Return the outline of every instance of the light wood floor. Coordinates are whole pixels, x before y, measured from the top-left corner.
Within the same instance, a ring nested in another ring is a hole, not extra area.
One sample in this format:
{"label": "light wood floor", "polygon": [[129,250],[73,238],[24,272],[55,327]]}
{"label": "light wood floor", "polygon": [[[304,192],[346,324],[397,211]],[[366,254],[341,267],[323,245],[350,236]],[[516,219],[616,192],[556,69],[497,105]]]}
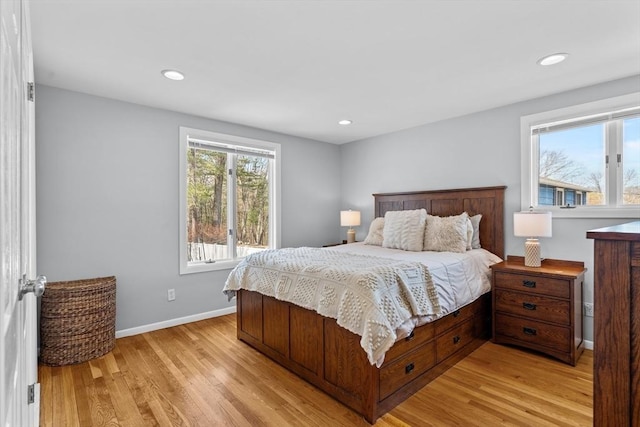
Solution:
{"label": "light wood floor", "polygon": [[[62,367],[39,366],[39,379],[41,383],[41,426],[223,426],[368,426],[367,422],[350,410],[236,339],[235,314],[116,340],[115,350],[105,356],[78,365]],[[378,420],[375,426],[487,426],[508,425],[531,426],[560,425],[592,425],[592,352],[586,351],[575,368],[544,356],[487,342],[480,348],[406,401]]]}

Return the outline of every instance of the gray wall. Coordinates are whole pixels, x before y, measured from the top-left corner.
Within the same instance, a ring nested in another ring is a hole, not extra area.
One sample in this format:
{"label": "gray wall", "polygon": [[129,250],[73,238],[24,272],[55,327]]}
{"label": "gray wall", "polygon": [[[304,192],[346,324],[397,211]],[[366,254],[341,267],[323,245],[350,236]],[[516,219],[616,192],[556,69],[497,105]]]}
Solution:
{"label": "gray wall", "polygon": [[[512,213],[520,210],[520,117],[532,114],[640,91],[640,78],[636,76],[594,86],[519,103],[359,141],[341,146],[342,176],[342,202],[362,211],[362,226],[357,228],[357,240],[364,239],[374,214],[371,193],[506,185],[505,216],[506,254],[524,255],[524,239],[513,237]],[[543,257],[583,261],[588,269],[585,282],[585,301],[593,302],[593,242],[586,239],[586,230],[626,222],[630,219],[564,219],[554,218],[552,238],[541,239]],[[593,340],[592,318],[585,318],[585,339]]]}
{"label": "gray wall", "polygon": [[[321,245],[336,240],[339,232],[340,188],[340,148],[334,145],[112,100],[38,85],[36,108],[37,218],[38,271],[52,281],[71,280],[109,275],[117,276],[117,331],[234,306],[220,293],[229,270],[179,276],[178,161],[179,127],[184,126],[280,143],[282,158],[282,235],[282,246]],[[176,301],[167,302],[168,288],[176,289]]]}
{"label": "gray wall", "polygon": [[[512,237],[512,212],[520,210],[520,116],[640,91],[638,76],[562,93],[338,146],[83,94],[38,85],[36,110],[38,272],[53,281],[110,275],[118,277],[117,310],[117,330],[122,330],[234,306],[220,292],[229,271],[178,275],[178,127],[184,126],[282,143],[282,246],[322,245],[343,238],[344,230],[339,227],[338,210],[350,208],[362,210],[362,226],[356,228],[358,240],[363,240],[373,215],[372,193],[380,192],[506,185],[506,254],[523,255],[523,239]],[[542,239],[544,257],[584,261],[588,268],[584,300],[593,301],[593,242],[585,238],[586,230],[629,221],[609,219],[554,219],[552,239]],[[591,318],[585,319],[586,339],[592,340]],[[166,292],[170,288],[176,289],[176,301],[167,303]]]}

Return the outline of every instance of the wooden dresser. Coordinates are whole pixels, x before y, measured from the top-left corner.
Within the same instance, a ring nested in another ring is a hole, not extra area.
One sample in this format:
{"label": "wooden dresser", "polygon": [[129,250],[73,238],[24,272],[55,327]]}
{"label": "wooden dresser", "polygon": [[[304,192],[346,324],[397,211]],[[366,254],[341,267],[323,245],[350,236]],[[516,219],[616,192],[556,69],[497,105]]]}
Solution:
{"label": "wooden dresser", "polygon": [[628,426],[640,426],[640,220],[630,223],[588,231],[586,237],[594,240],[594,425],[623,427]]}

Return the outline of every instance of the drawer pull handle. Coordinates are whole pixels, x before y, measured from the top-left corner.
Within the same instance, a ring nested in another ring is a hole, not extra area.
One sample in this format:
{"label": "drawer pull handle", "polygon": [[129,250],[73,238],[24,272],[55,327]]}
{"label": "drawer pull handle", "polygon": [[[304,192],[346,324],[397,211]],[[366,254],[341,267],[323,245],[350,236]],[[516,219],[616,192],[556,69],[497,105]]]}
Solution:
{"label": "drawer pull handle", "polygon": [[454,336],[453,339],[453,343],[455,344],[459,343],[460,340],[460,336]]}
{"label": "drawer pull handle", "polygon": [[523,280],[523,286],[529,288],[534,288],[536,287],[536,283],[535,281],[527,280]]}
{"label": "drawer pull handle", "polygon": [[537,335],[537,333],[536,329],[533,328],[523,327],[523,333],[527,335],[533,336]]}
{"label": "drawer pull handle", "polygon": [[453,313],[453,317],[458,317],[460,314],[460,310],[458,309],[459,310],[455,310]]}
{"label": "drawer pull handle", "polygon": [[536,304],[525,302],[523,302],[523,308],[527,310],[536,310]]}
{"label": "drawer pull handle", "polygon": [[405,374],[407,374],[411,373],[414,369],[414,363],[409,363],[411,364],[406,365],[405,370]]}
{"label": "drawer pull handle", "polygon": [[415,333],[416,332],[412,331],[411,332],[405,339],[405,341],[410,341],[414,338],[415,334]]}

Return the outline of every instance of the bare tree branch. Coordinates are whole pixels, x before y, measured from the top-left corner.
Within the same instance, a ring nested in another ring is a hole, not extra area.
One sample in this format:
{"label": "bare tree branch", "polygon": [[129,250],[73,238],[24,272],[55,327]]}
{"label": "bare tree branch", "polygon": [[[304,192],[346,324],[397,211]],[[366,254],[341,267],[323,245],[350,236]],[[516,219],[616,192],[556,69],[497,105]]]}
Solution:
{"label": "bare tree branch", "polygon": [[566,182],[574,182],[581,177],[584,176],[584,169],[582,165],[569,158],[563,151],[547,150],[543,150],[540,154],[539,176]]}
{"label": "bare tree branch", "polygon": [[603,175],[601,172],[591,172],[588,177],[588,185],[592,185],[595,189],[597,193],[602,193],[601,186],[602,179]]}

